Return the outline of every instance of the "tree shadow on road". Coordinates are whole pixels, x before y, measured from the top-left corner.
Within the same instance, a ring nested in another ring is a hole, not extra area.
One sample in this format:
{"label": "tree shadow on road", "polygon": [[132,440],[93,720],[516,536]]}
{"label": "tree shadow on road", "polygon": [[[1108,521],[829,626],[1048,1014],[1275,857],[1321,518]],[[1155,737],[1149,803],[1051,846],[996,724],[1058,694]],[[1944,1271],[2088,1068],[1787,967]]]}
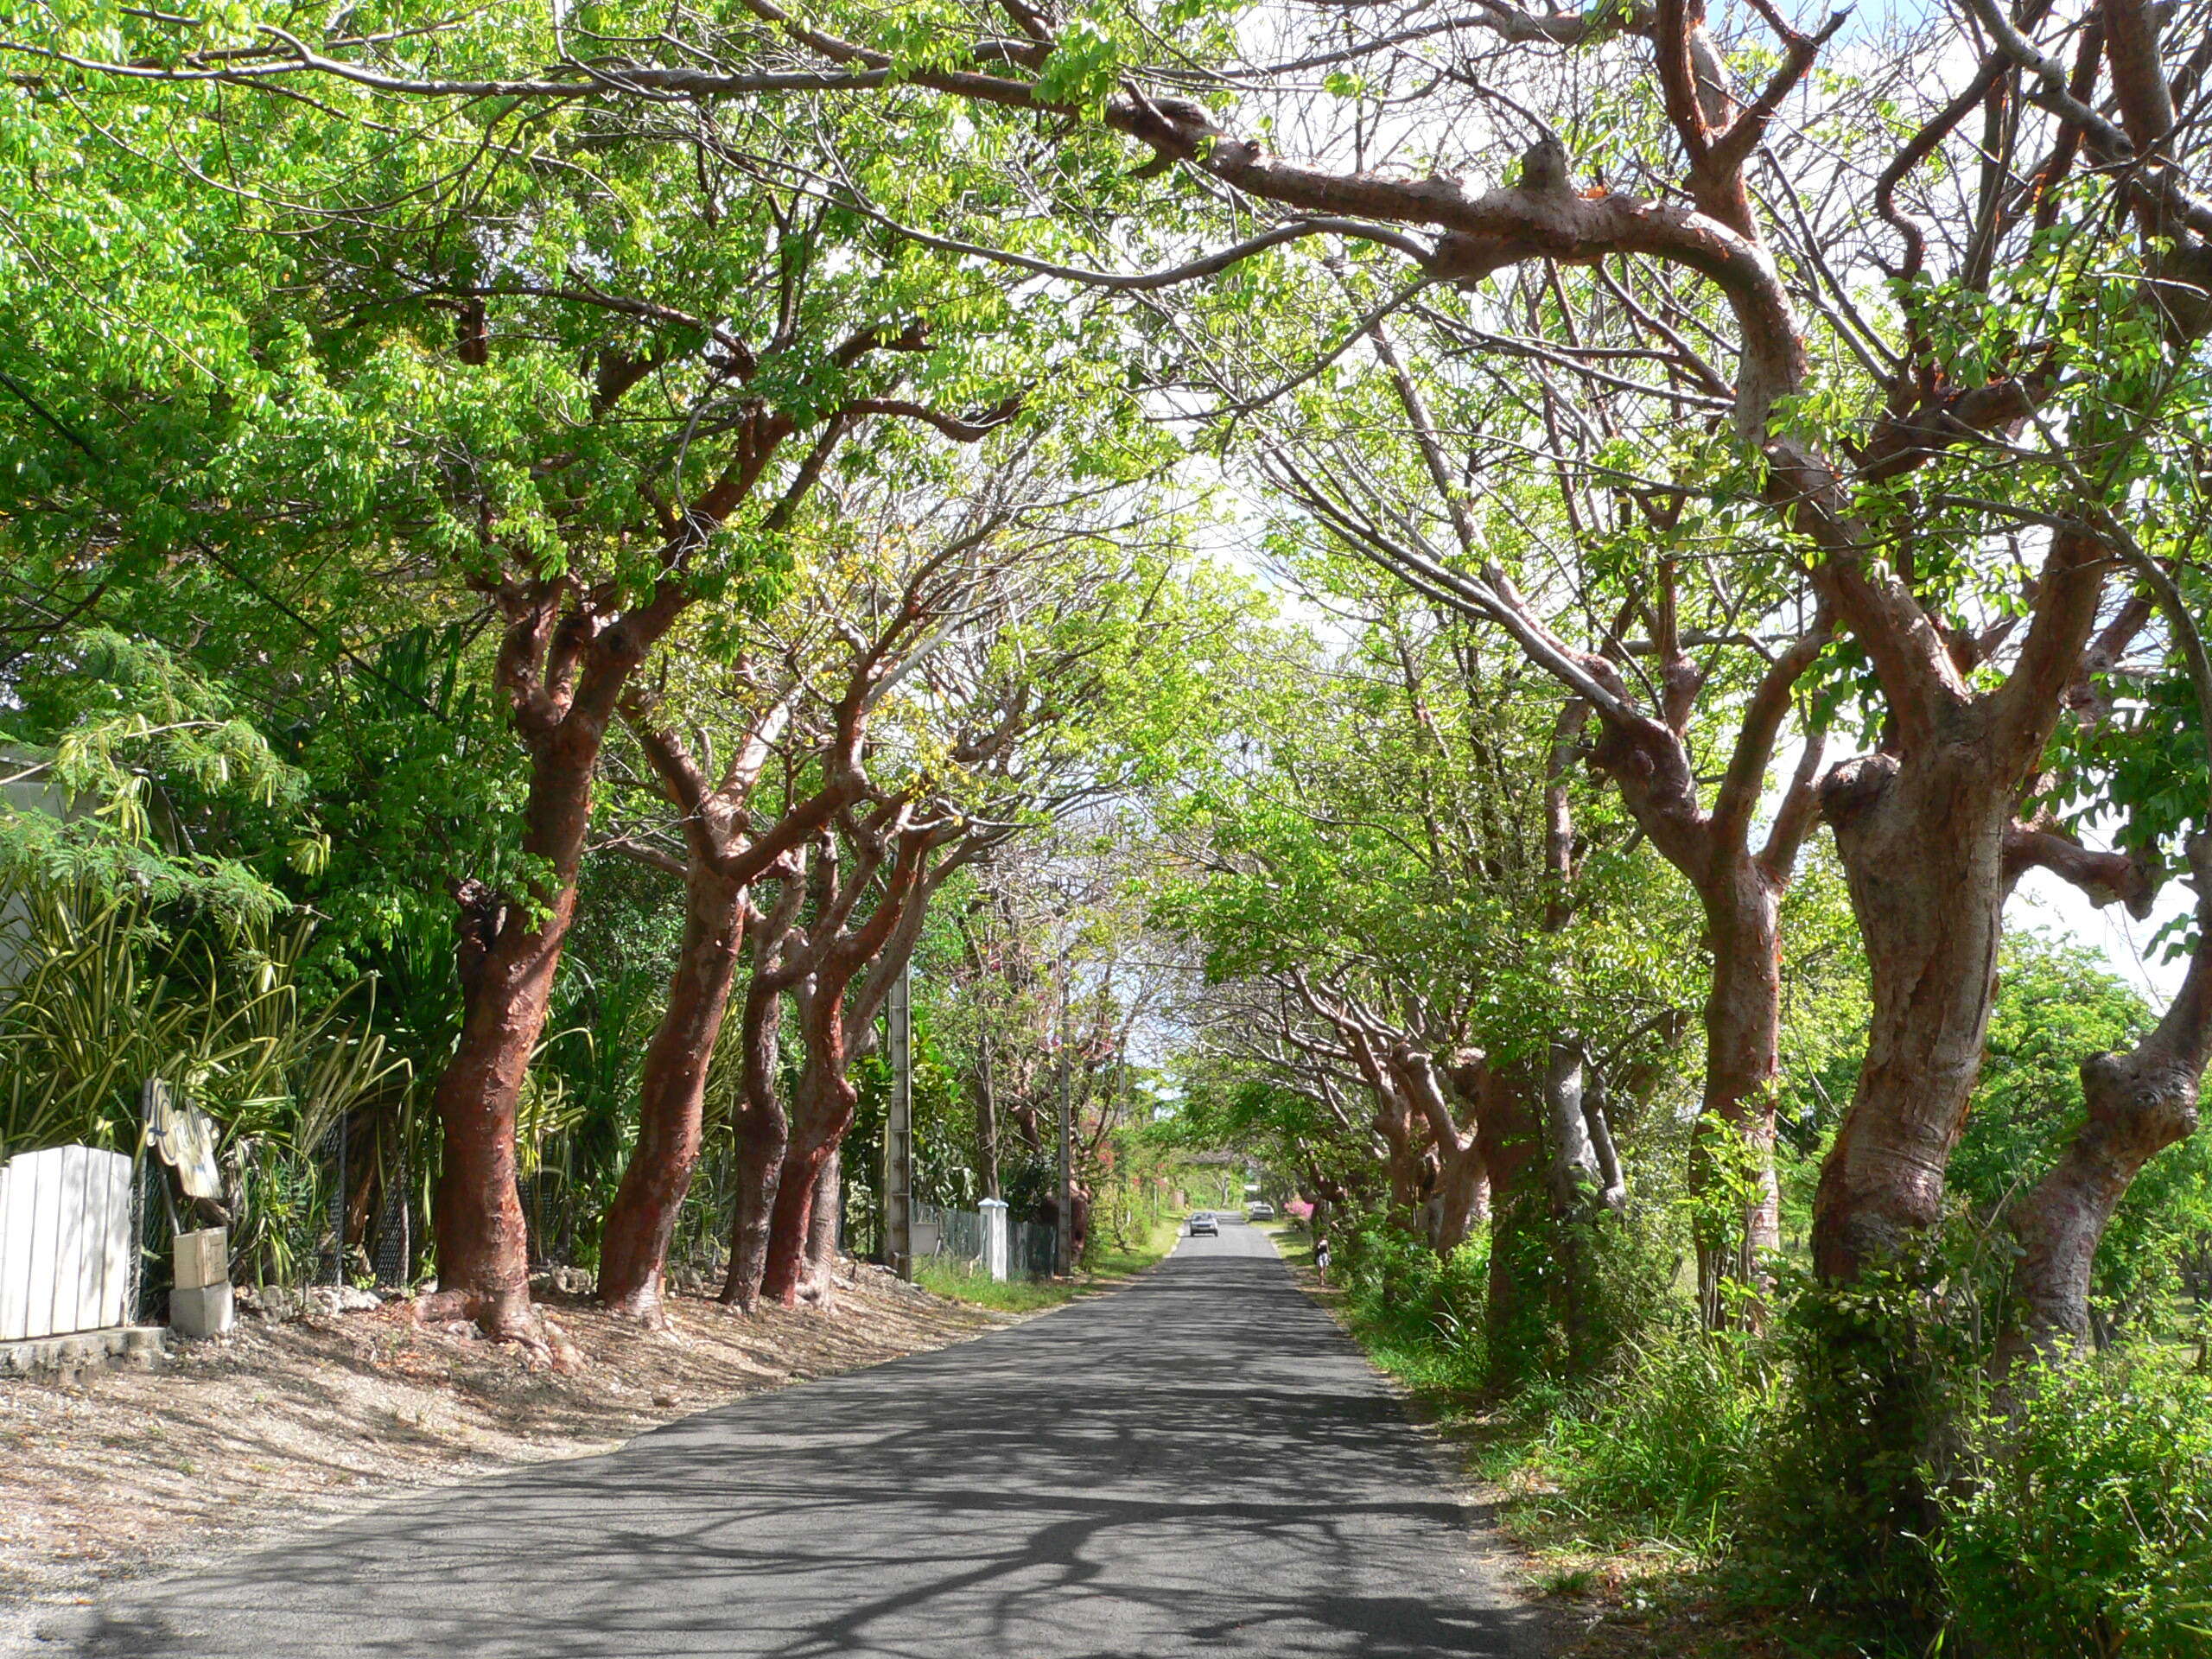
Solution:
{"label": "tree shadow on road", "polygon": [[1439,1485],[1436,1465],[1363,1361],[1269,1259],[1203,1255],[1173,1259],[1124,1292],[967,1344],[718,1409],[646,1434],[618,1452],[418,1497],[189,1580],[137,1587],[129,1601],[52,1630],[62,1652],[144,1658],[315,1659],[346,1655],[684,1656],[974,1655],[1047,1659],[1198,1654],[1298,1656],[1526,1655],[1536,1651],[1536,1618],[1486,1584],[1467,1547],[1467,1515]]}

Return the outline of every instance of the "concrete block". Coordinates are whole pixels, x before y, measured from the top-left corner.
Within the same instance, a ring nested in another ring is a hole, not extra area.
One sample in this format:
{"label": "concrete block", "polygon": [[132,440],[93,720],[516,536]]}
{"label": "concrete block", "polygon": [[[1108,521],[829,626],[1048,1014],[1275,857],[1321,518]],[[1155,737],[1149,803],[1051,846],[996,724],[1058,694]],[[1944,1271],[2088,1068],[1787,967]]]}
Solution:
{"label": "concrete block", "polygon": [[227,1228],[219,1226],[175,1236],[175,1283],[180,1289],[196,1289],[227,1284],[229,1279],[227,1253]]}
{"label": "concrete block", "polygon": [[108,1330],[0,1343],[0,1376],[15,1376],[70,1382],[94,1371],[126,1366],[150,1370],[166,1356],[167,1332],[157,1327],[118,1327]]}
{"label": "concrete block", "polygon": [[181,1336],[204,1338],[224,1334],[232,1327],[235,1319],[233,1289],[227,1282],[202,1287],[177,1287],[170,1294],[170,1325]]}

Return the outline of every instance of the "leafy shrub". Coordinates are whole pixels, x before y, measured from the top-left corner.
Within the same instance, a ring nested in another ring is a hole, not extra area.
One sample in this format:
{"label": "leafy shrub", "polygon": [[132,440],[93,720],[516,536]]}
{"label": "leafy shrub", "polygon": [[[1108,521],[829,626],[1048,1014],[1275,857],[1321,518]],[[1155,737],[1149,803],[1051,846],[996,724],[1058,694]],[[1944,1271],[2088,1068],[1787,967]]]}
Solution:
{"label": "leafy shrub", "polygon": [[1482,1386],[1488,1362],[1484,1325],[1490,1256],[1486,1237],[1469,1242],[1445,1258],[1396,1227],[1376,1221],[1339,1239],[1344,1248],[1341,1272],[1353,1325],[1378,1363],[1416,1388],[1445,1392],[1470,1392]]}
{"label": "leafy shrub", "polygon": [[1940,1492],[1960,1468],[1960,1429],[1981,1409],[1981,1356],[1948,1290],[1956,1264],[1929,1260],[1866,1275],[1851,1286],[1792,1285],[1774,1337],[1784,1383],[1768,1448],[1749,1481],[1743,1548],[1755,1596],[1797,1618],[1829,1621],[1873,1651],[1919,1651],[1941,1623],[1944,1601],[1930,1548],[1941,1521]]}
{"label": "leafy shrub", "polygon": [[249,922],[217,935],[203,928],[162,931],[147,906],[86,885],[63,888],[0,880],[0,914],[7,914],[0,992],[0,1155],[76,1141],[132,1150],[137,1138],[140,1084],[156,1077],[187,1092],[220,1123],[226,1138],[277,1134],[304,1146],[397,1074],[380,1039],[366,1031],[367,996],[343,994],[316,1002],[302,995],[297,969],[310,933],[304,923],[284,934]]}
{"label": "leafy shrub", "polygon": [[1726,1541],[1739,1524],[1745,1484],[1780,1410],[1779,1376],[1758,1341],[1733,1333],[1710,1333],[1686,1325],[1655,1328],[1643,1340],[1627,1345],[1618,1370],[1563,1395],[1525,1466],[1546,1489],[1535,1508],[1599,1539],[1621,1542],[1652,1539],[1707,1553]]}
{"label": "leafy shrub", "polygon": [[1954,1606],[1955,1627],[1972,1651],[1999,1659],[2196,1658],[2212,1650],[2212,1377],[2191,1371],[2174,1350],[2145,1350],[2040,1372],[2018,1395],[2016,1417],[1990,1419],[1977,1435],[1977,1477],[1965,1496],[1948,1500],[1936,1556]]}
{"label": "leafy shrub", "polygon": [[152,1077],[166,1081],[208,1112],[218,1126],[234,1255],[248,1281],[292,1280],[312,1269],[331,1210],[329,1178],[315,1160],[316,1144],[332,1124],[404,1085],[404,1071],[367,1027],[369,986],[319,1001],[302,995],[298,969],[310,935],[304,923],[282,934],[249,919],[227,929],[157,927],[150,907],[84,883],[65,888],[0,880],[4,965],[0,965],[0,1156],[79,1141],[135,1154],[141,1143],[140,1086]]}

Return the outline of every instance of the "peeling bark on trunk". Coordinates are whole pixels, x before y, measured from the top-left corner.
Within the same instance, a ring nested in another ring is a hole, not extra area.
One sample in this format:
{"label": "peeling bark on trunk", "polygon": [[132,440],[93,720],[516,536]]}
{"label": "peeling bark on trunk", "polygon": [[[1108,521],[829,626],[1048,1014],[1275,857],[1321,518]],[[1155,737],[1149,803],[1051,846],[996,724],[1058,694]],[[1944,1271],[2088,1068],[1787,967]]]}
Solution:
{"label": "peeling bark on trunk", "polygon": [[[1710,1150],[1701,1144],[1694,1151],[1693,1193],[1709,1195],[1714,1187],[1749,1182],[1726,1236],[1717,1236],[1708,1223],[1697,1237],[1699,1301],[1707,1327],[1719,1329],[1732,1319],[1726,1287],[1732,1284],[1763,1294],[1765,1284],[1759,1263],[1780,1250],[1779,1194],[1774,1161],[1781,1004],[1779,909],[1783,889],[1757,861],[1742,858],[1722,885],[1705,897],[1713,961],[1712,985],[1704,1013],[1707,1052],[1701,1128],[1721,1125],[1745,1154],[1739,1167],[1723,1177]],[[1757,1319],[1747,1303],[1745,1318]]]}
{"label": "peeling bark on trunk", "polygon": [[[1406,1093],[1421,1106],[1432,1132],[1436,1170],[1429,1204],[1431,1245],[1440,1255],[1449,1255],[1468,1240],[1490,1214],[1490,1179],[1475,1118],[1475,1098],[1483,1063],[1478,1052],[1465,1050],[1453,1056],[1450,1068],[1439,1069],[1428,1055],[1407,1043],[1394,1052],[1390,1064]],[[1454,1114],[1447,1090],[1461,1109]]]}
{"label": "peeling bark on trunk", "polygon": [[516,1114],[531,1058],[542,1033],[563,947],[575,913],[577,875],[590,816],[594,772],[616,702],[632,671],[682,609],[682,597],[665,591],[642,611],[606,622],[583,613],[559,616],[560,584],[503,591],[510,623],[502,645],[500,678],[517,704],[516,722],[531,747],[531,772],[522,848],[547,871],[532,907],[484,895],[463,914],[463,1027],[433,1097],[444,1141],[434,1214],[441,1289],[431,1312],[474,1319],[492,1337],[547,1346],[529,1298],[527,1233],[517,1190]]}
{"label": "peeling bark on trunk", "polygon": [[536,927],[511,922],[487,953],[452,1058],[440,1079],[434,1098],[442,1132],[442,1161],[433,1207],[440,1281],[436,1312],[472,1319],[493,1337],[532,1343],[538,1327],[529,1298],[526,1229],[517,1186],[516,1114],[531,1056],[542,1032],[563,943],[575,909],[573,884],[556,893],[550,911]]}
{"label": "peeling bark on trunk", "polygon": [[1815,1202],[1813,1247],[1816,1271],[1829,1282],[1849,1282],[1872,1265],[1903,1259],[1941,1218],[1945,1170],[1963,1125],[1982,1058],[1993,992],[2006,880],[2004,842],[2012,821],[2012,780],[1995,773],[1977,721],[1904,763],[1882,754],[1841,764],[1822,783],[1821,808],[1834,831],[1869,963],[1872,1008],[1867,1053],[1851,1104],[1822,1171]]}
{"label": "peeling bark on trunk", "polygon": [[788,1144],[788,1118],[779,1100],[772,1099],[764,1106],[748,1105],[737,1127],[737,1163],[730,1258],[720,1300],[748,1313],[758,1306],[766,1270],[772,1217]]}
{"label": "peeling bark on trunk", "polygon": [[843,1073],[843,1047],[841,1030],[832,1048],[826,1044],[821,1052],[836,1057],[818,1058],[812,1047],[794,1096],[790,1141],[783,1158],[772,1205],[760,1295],[764,1300],[787,1306],[796,1306],[805,1279],[815,1217],[815,1205],[826,1168],[852,1118],[858,1092]]}
{"label": "peeling bark on trunk", "polygon": [[[950,860],[924,880],[924,865],[942,838],[937,831],[906,830],[905,809],[887,810],[853,869],[841,873],[827,854],[818,861],[827,912],[816,919],[823,935],[808,950],[812,970],[795,988],[804,1063],[793,1096],[789,1139],[772,1205],[760,1295],[786,1306],[795,1305],[805,1278],[823,1173],[851,1126],[859,1096],[849,1069],[873,1049],[874,1017],[918,938],[929,891],[955,864]],[[886,835],[897,836],[897,858],[872,915],[855,932],[844,931],[860,895],[881,864]],[[864,968],[868,976],[855,992],[850,989]]]}
{"label": "peeling bark on trunk", "polygon": [[790,933],[804,887],[794,869],[785,875],[783,898],[760,925],[741,1026],[741,1102],[734,1125],[737,1155],[729,1261],[720,1300],[749,1313],[757,1306],[766,1266],[771,1222],[790,1134],[789,1116],[780,1091],[780,1036],[789,974],[776,958]]}
{"label": "peeling bark on trunk", "polygon": [[664,1277],[670,1243],[700,1152],[703,1096],[708,1071],[725,1014],[744,938],[745,888],[696,861],[687,874],[685,928],[666,1009],[646,1054],[640,1080],[639,1137],[605,1224],[598,1295],[612,1310],[658,1326],[665,1324]]}
{"label": "peeling bark on trunk", "polygon": [[842,1204],[841,1151],[833,1148],[826,1158],[817,1179],[811,1204],[804,1268],[799,1299],[823,1311],[833,1311],[836,1304],[836,1271],[838,1257],[837,1245]]}

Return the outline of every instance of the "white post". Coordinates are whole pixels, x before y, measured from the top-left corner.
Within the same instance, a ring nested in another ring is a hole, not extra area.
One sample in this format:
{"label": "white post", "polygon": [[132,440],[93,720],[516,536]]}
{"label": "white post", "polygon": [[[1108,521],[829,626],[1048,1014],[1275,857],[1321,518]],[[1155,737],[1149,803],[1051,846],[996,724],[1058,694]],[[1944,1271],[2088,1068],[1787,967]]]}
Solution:
{"label": "white post", "polygon": [[983,1262],[989,1278],[995,1282],[1006,1282],[1010,1275],[1010,1238],[1008,1206],[1003,1200],[986,1198],[980,1204],[983,1233]]}

